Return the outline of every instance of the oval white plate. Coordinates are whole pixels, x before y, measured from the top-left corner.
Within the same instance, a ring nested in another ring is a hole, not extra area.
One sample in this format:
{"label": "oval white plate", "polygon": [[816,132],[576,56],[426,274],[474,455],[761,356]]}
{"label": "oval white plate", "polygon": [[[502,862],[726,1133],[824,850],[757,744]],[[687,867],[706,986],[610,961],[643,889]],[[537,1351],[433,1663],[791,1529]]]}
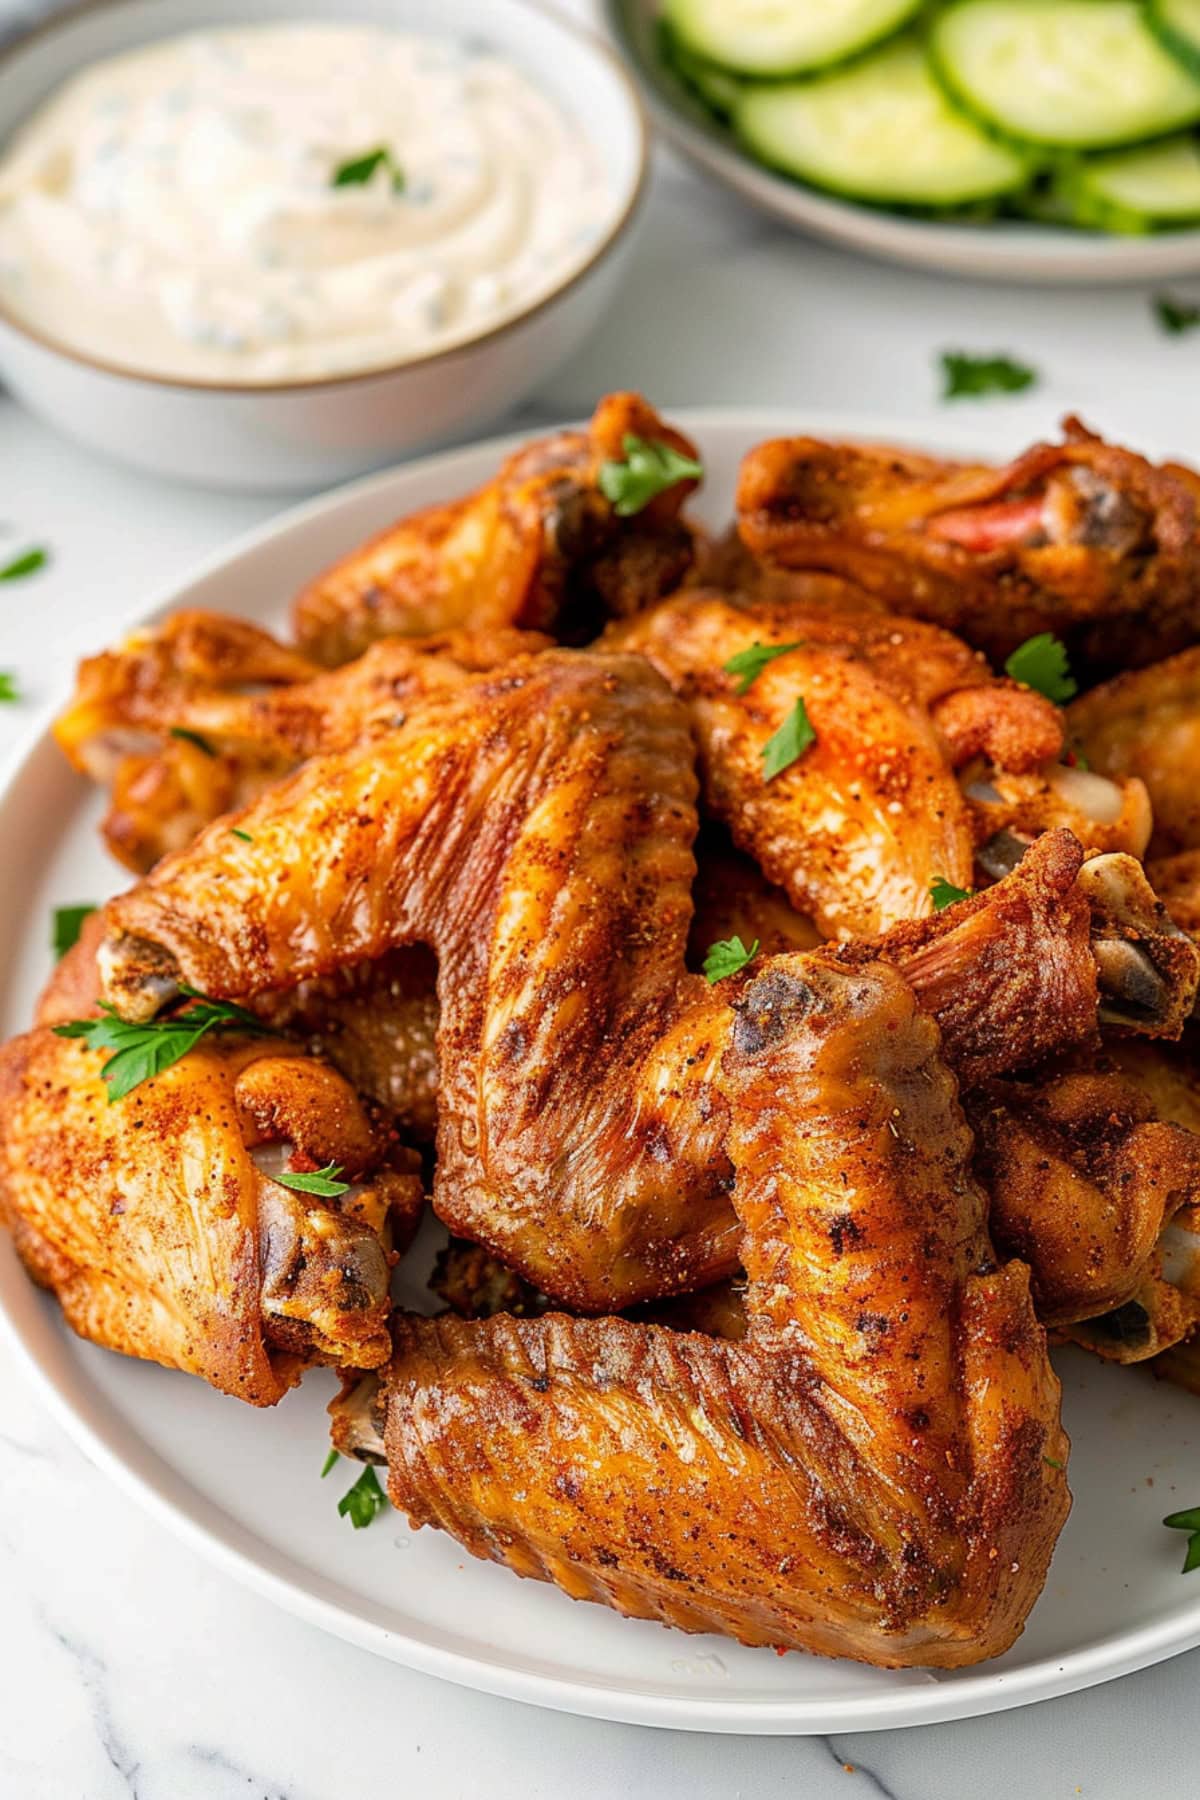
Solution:
{"label": "oval white plate", "polygon": [[1200,274],[1200,229],[1167,232],[1141,237],[1119,237],[1008,219],[976,225],[912,218],[829,196],[766,168],[741,151],[731,133],[718,124],[663,64],[656,50],[657,0],[591,0],[595,11],[630,60],[655,124],[679,151],[760,209],[809,234],[887,260],[975,279],[1049,284],[1146,282]]}
{"label": "oval white plate", "polygon": [[[0,1233],[0,1317],[52,1413],[127,1492],[216,1563],[300,1616],[393,1660],[491,1692],[585,1714],[664,1726],[739,1732],[811,1732],[899,1726],[993,1711],[1093,1684],[1200,1644],[1200,1577],[1180,1577],[1181,1538],[1159,1526],[1165,1512],[1200,1501],[1200,1401],[1138,1373],[1106,1368],[1076,1352],[1061,1356],[1076,1508],[1055,1554],[1047,1588],[1021,1640],[1002,1660],[957,1674],[891,1673],[797,1655],[781,1657],[622,1618],[470,1558],[449,1538],[428,1530],[412,1535],[394,1513],[359,1534],[336,1516],[335,1499],[354,1476],[348,1465],[321,1482],[331,1377],[316,1371],[273,1412],[256,1412],[185,1377],[84,1345],[64,1329],[55,1306],[28,1283],[4,1234]],[[6,1035],[24,1027],[49,965],[46,940],[51,906],[103,897],[123,884],[95,837],[100,801],[66,767],[43,724],[0,786],[0,1023]],[[494,442],[425,461],[355,485],[281,517],[181,583],[141,615],[180,605],[219,607],[271,624],[282,623],[286,600],[307,575],[398,515],[489,478],[505,445]],[[714,525],[728,518],[737,461],[753,442],[789,430],[880,439],[907,435],[879,419],[715,412],[679,415],[701,446],[709,474],[701,510]],[[429,1308],[422,1288],[432,1237],[405,1264],[409,1300]],[[951,451],[979,453],[979,437],[944,444]]]}

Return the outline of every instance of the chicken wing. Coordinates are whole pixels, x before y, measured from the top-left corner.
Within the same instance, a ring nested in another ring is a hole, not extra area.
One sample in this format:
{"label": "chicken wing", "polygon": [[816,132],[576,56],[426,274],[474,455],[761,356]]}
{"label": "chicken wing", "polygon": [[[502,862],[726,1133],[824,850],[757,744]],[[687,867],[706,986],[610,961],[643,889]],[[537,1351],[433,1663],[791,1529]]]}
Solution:
{"label": "chicken wing", "polygon": [[1158,858],[1200,848],[1200,649],[1199,645],[1151,666],[1122,674],[1075,700],[1067,711],[1071,735],[1085,753],[1091,768],[1108,776],[1135,776],[1145,784],[1153,809],[1153,833],[1148,850]]}
{"label": "chicken wing", "polygon": [[[715,592],[690,591],[613,631],[613,642],[645,655],[689,706],[699,749],[704,800],[736,840],[827,936],[862,936],[932,910],[931,887],[939,876],[964,890],[972,884],[974,833],[970,808],[955,778],[955,767],[982,757],[1018,772],[1037,767],[1061,751],[1064,731],[1057,709],[1029,689],[995,679],[981,657],[937,627],[872,612],[809,612],[789,604],[743,610]],[[815,741],[773,779],[764,779],[764,748],[785,725],[801,698]],[[747,687],[727,666],[758,645],[777,651]]]}
{"label": "chicken wing", "polygon": [[1200,847],[1152,860],[1145,865],[1148,878],[1177,925],[1196,937],[1200,937]]}
{"label": "chicken wing", "polygon": [[[100,1072],[104,1054],[42,1026],[0,1050],[0,1213],[32,1278],[54,1292],[72,1329],[101,1346],[200,1375],[218,1389],[257,1405],[273,1405],[311,1363],[378,1365],[388,1354],[390,1240],[393,1226],[406,1238],[415,1225],[423,1197],[413,1161],[375,1132],[348,1084],[332,1070],[274,1039],[206,1040],[175,1064],[111,1105]],[[336,1203],[289,1187],[278,1176],[340,1164],[350,1185]]]}
{"label": "chicken wing", "polygon": [[1184,647],[1200,634],[1200,546],[1197,539],[1195,478],[1104,442],[1073,419],[1066,420],[1062,444],[1038,444],[1005,468],[947,462],[890,447],[825,443],[809,438],[780,439],[757,446],[743,462],[736,498],[741,533],[750,550],[768,562],[834,571],[870,590],[892,609],[945,624],[998,660],[1036,632],[1054,631],[1098,668],[1137,666]]}
{"label": "chicken wing", "polygon": [[602,399],[586,431],[565,431],[512,452],[490,484],[461,499],[430,507],[389,527],[318,576],[297,598],[292,612],[297,639],[306,652],[327,666],[347,661],[390,633],[411,636],[460,628],[530,627],[578,642],[594,634],[605,617],[638,611],[677,587],[691,564],[695,541],[679,510],[696,482],[681,479],[632,516],[621,516],[600,488],[603,464],[625,458],[625,438],[634,437],[666,446],[691,459],[696,449],[635,394],[616,393]]}
{"label": "chicken wing", "polygon": [[[550,651],[426,700],[399,730],[337,756],[313,760],[238,817],[245,844],[220,823],[109,907],[102,959],[106,995],[126,1017],[148,1017],[185,982],[212,997],[270,992],[420,941],[439,957],[439,1121],[435,1208],[452,1230],[484,1244],[539,1288],[581,1311],[604,1311],[709,1283],[736,1267],[738,1229],[729,1208],[726,1118],[712,1079],[722,1007],[706,981],[685,972],[696,821],[687,713],[643,657]],[[978,1078],[1022,1066],[1043,1051],[1095,1036],[1100,971],[1112,964],[1118,987],[1132,985],[1139,1024],[1172,1030],[1196,994],[1197,950],[1155,914],[1094,929],[1079,845],[1061,832],[1042,839],[1017,872],[986,895],[868,946],[842,946],[868,960],[895,956],[944,1024],[948,1051]]]}
{"label": "chicken wing", "polygon": [[[398,1320],[394,1356],[375,1399],[391,1498],[415,1525],[440,1525],[476,1554],[623,1612],[698,1631],[721,1631],[747,1644],[797,1648],[887,1665],[964,1666],[1011,1644],[1038,1592],[1068,1506],[1058,1392],[1021,1264],[997,1267],[986,1234],[984,1197],[969,1174],[970,1139],[933,1028],[901,978],[886,966],[844,971],[815,956],[787,955],[744,988],[721,1025],[720,1085],[730,1116],[729,1142],[749,1280],[746,1338],[735,1343],[613,1319]],[[337,1446],[377,1457],[378,1442],[344,1404],[333,1426]]]}
{"label": "chicken wing", "polygon": [[443,633],[412,643],[379,644],[344,669],[325,672],[264,632],[224,615],[191,610],[174,614],[162,626],[134,633],[120,648],[83,661],[71,704],[55,723],[55,737],[74,766],[113,794],[101,832],[117,860],[142,873],[167,852],[184,847],[212,819],[249,801],[308,756],[349,746],[361,737],[392,728],[410,701],[550,642],[537,634],[507,630]]}
{"label": "chicken wing", "polygon": [[1148,1098],[1117,1073],[1065,1073],[1038,1083],[995,1083],[969,1098],[966,1109],[977,1136],[976,1170],[991,1198],[990,1225],[994,1242],[1003,1254],[1019,1257],[1030,1264],[1035,1307],[1044,1324],[1067,1325],[1109,1313],[1132,1300],[1145,1280],[1154,1274],[1160,1234],[1182,1206],[1200,1203],[1200,1136],[1158,1117]]}

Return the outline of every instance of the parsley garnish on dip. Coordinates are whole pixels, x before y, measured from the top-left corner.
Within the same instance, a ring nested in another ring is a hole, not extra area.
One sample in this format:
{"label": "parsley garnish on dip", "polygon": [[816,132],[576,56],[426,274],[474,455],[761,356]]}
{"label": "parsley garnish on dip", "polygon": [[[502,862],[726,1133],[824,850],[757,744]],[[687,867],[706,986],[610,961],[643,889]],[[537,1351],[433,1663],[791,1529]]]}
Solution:
{"label": "parsley garnish on dip", "polygon": [[615,216],[615,185],[600,143],[521,65],[481,45],[395,28],[299,18],[292,22],[215,28],[157,42],[96,62],[43,101],[0,157],[0,296],[8,309],[66,347],[138,373],[236,384],[315,379],[395,365],[476,337],[548,296],[583,266]]}

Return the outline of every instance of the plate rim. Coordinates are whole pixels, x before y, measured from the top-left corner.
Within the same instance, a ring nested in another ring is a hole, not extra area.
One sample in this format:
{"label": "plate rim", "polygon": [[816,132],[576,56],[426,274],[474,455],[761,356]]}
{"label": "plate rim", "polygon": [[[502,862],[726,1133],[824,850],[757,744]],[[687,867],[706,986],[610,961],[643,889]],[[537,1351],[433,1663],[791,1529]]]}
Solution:
{"label": "plate rim", "polygon": [[1141,235],[1096,234],[1015,220],[1008,231],[950,223],[856,203],[807,185],[750,158],[683,93],[677,98],[644,53],[628,23],[630,12],[650,13],[655,0],[590,0],[595,18],[624,54],[655,126],[681,156],[764,213],[826,242],[902,266],[938,271],[962,279],[989,280],[1031,286],[1123,285],[1200,276],[1200,227]]}
{"label": "plate rim", "polygon": [[[285,1555],[206,1498],[117,1412],[115,1423],[103,1415],[112,1405],[103,1394],[71,1391],[90,1378],[45,1366],[20,1313],[45,1302],[28,1281],[6,1233],[0,1257],[0,1330],[20,1368],[55,1420],[113,1484],[202,1557],[286,1612],[386,1659],[471,1689],[570,1714],[663,1728],[761,1735],[810,1735],[893,1729],[982,1716],[1096,1686],[1200,1646],[1200,1594],[1189,1609],[1006,1672],[981,1664],[971,1675],[855,1696],[723,1700],[719,1694],[659,1695],[511,1666],[503,1657],[461,1652],[390,1628],[319,1592],[321,1574],[294,1563],[292,1575],[278,1572]],[[337,487],[278,513],[211,551],[122,613],[115,632],[153,619],[178,603],[181,594],[252,552],[362,499],[475,458],[494,460],[530,436],[528,428],[422,457]],[[787,407],[668,408],[673,422],[690,433],[758,438],[801,430],[869,441],[891,441],[978,455],[983,431],[863,413]],[[0,812],[9,803],[29,764],[45,751],[48,728],[62,702],[56,695],[29,718],[0,768]],[[139,1471],[124,1440],[136,1442],[167,1475]],[[1021,432],[1021,421],[997,421],[1003,438]],[[74,1343],[61,1317],[46,1322]],[[247,1545],[262,1544],[260,1558]]]}

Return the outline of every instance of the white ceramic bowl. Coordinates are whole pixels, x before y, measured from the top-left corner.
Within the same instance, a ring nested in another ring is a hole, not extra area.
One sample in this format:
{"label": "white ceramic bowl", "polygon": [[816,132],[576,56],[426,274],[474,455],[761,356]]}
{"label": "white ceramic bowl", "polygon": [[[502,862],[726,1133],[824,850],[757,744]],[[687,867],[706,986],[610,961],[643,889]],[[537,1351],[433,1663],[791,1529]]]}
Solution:
{"label": "white ceramic bowl", "polygon": [[664,64],[657,50],[657,26],[663,0],[590,0],[594,21],[609,32],[633,65],[656,127],[688,159],[760,210],[810,236],[892,262],[977,280],[1049,285],[1141,283],[1200,275],[1200,229],[1166,231],[1141,237],[1116,236],[1011,219],[975,224],[909,216],[832,197],[760,164],[742,150],[730,131],[716,123]]}
{"label": "white ceramic bowl", "polygon": [[385,369],[322,380],[233,385],[134,375],[54,343],[0,308],[0,375],[30,408],[86,445],[156,473],[222,487],[292,490],[326,485],[404,454],[465,434],[500,415],[551,373],[598,321],[619,279],[647,174],[647,130],[640,102],[620,63],[599,41],[533,0],[91,0],[23,39],[0,59],[0,142],[7,138],[44,97],[76,71],[101,58],[153,40],[200,28],[321,18],[487,40],[557,101],[602,152],[611,183],[611,220],[587,263],[531,308],[463,344]]}

